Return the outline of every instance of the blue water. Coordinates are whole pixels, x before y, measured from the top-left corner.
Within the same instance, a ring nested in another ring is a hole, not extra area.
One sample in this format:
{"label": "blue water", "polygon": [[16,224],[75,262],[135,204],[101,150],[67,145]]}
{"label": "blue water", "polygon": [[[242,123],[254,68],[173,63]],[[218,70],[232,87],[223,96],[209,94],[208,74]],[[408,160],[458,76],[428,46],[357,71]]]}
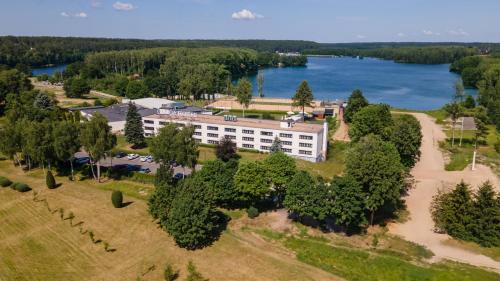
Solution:
{"label": "blue water", "polygon": [[66,67],[66,65],[56,65],[58,66],[48,67],[38,68],[32,69],[32,72],[33,76],[38,76],[44,74],[51,76],[55,73],[58,72],[63,72]]}
{"label": "blue water", "polygon": [[[370,103],[386,103],[394,107],[423,110],[434,109],[438,108],[449,102],[454,91],[454,84],[460,76],[450,72],[448,64],[436,65],[403,64],[390,61],[371,58],[360,60],[353,58],[343,58],[309,57],[307,67],[279,68],[270,68],[261,70],[264,76],[264,96],[269,97],[280,97],[289,98],[293,96],[298,86],[302,80],[307,80],[313,92],[315,99],[320,100],[330,100],[341,99],[346,100],[354,89],[360,88]],[[254,85],[254,94],[257,95],[256,76],[249,77]]]}

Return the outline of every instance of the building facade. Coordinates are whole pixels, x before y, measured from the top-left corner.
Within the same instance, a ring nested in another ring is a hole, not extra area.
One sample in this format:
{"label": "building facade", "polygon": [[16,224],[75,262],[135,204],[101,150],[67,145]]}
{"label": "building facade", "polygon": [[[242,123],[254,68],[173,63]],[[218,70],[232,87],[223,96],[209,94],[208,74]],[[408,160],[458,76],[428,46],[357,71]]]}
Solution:
{"label": "building facade", "polygon": [[251,149],[269,153],[272,144],[276,136],[281,142],[283,152],[293,157],[313,162],[317,162],[326,160],[328,127],[326,123],[322,125],[317,124],[297,123],[287,120],[279,121],[230,117],[224,116],[216,116],[192,114],[169,114],[167,115],[157,114],[143,117],[144,130],[146,136],[152,136],[158,133],[159,129],[169,123],[174,123],[183,126],[192,125],[196,129],[193,137],[198,143],[217,145],[223,136],[231,139],[238,148]]}

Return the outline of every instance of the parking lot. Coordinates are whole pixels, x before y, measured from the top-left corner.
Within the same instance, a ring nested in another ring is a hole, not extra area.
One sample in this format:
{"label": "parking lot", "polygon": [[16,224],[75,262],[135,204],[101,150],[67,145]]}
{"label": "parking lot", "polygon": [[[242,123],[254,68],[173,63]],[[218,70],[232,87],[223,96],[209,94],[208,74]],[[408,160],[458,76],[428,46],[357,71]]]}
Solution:
{"label": "parking lot", "polygon": [[[127,156],[120,158],[113,157],[109,157],[100,161],[101,166],[105,167],[109,167],[113,166],[114,167],[120,165],[126,165],[126,164],[139,166],[142,168],[149,168],[152,174],[155,174],[159,164],[153,161],[152,163],[146,162],[141,162],[139,157],[132,160],[127,159]],[[178,173],[184,173],[187,175],[191,174],[191,169],[186,167],[184,170],[181,166],[176,166],[178,167],[173,167],[173,171],[174,175]],[[88,157],[88,154],[84,152],[79,152],[75,154],[75,158]],[[195,169],[197,170],[201,169],[201,165],[196,165]]]}

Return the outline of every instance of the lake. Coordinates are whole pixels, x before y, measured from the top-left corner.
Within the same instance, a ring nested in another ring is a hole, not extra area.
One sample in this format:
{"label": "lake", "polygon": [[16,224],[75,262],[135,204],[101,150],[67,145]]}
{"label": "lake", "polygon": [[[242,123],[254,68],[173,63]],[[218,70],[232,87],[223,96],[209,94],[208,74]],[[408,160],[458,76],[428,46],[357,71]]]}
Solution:
{"label": "lake", "polygon": [[66,65],[57,65],[57,66],[38,68],[36,68],[32,69],[32,72],[33,76],[38,76],[44,74],[51,76],[55,73],[64,71],[66,67]]}
{"label": "lake", "polygon": [[[449,64],[435,65],[403,64],[392,61],[371,58],[359,59],[347,57],[338,58],[326,57],[309,57],[307,67],[271,68],[261,70],[264,76],[264,96],[269,97],[280,97],[289,98],[293,96],[298,86],[302,80],[307,80],[313,92],[314,98],[318,100],[330,100],[341,99],[346,100],[354,89],[360,88],[370,103],[386,103],[394,107],[421,110],[426,110],[439,108],[449,102],[454,91],[454,83],[459,79],[459,75],[449,72]],[[250,78],[253,84],[255,95],[257,95],[256,75]],[[474,94],[473,90],[468,93]]]}

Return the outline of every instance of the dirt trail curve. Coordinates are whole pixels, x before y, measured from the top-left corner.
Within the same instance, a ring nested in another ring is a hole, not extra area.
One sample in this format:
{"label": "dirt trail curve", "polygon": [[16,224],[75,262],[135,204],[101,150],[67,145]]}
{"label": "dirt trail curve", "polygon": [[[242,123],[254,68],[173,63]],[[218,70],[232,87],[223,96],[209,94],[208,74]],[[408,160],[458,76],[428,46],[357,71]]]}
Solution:
{"label": "dirt trail curve", "polygon": [[475,187],[488,179],[499,189],[499,180],[494,174],[488,166],[477,165],[477,171],[471,171],[469,167],[465,171],[449,172],[444,170],[444,161],[442,153],[439,149],[439,141],[444,140],[445,135],[439,126],[438,127],[428,115],[420,113],[412,114],[419,120],[422,126],[423,140],[421,148],[421,159],[413,169],[412,174],[416,181],[416,185],[405,199],[410,216],[409,220],[402,224],[390,224],[389,228],[391,233],[399,235],[408,240],[425,246],[435,254],[432,260],[437,261],[443,259],[447,259],[470,264],[477,266],[486,267],[500,273],[500,263],[486,256],[474,253],[466,250],[451,246],[445,245],[444,242],[450,238],[448,235],[435,233],[433,230],[434,224],[429,210],[433,196],[437,193],[440,188],[450,188],[457,184],[461,179]]}

